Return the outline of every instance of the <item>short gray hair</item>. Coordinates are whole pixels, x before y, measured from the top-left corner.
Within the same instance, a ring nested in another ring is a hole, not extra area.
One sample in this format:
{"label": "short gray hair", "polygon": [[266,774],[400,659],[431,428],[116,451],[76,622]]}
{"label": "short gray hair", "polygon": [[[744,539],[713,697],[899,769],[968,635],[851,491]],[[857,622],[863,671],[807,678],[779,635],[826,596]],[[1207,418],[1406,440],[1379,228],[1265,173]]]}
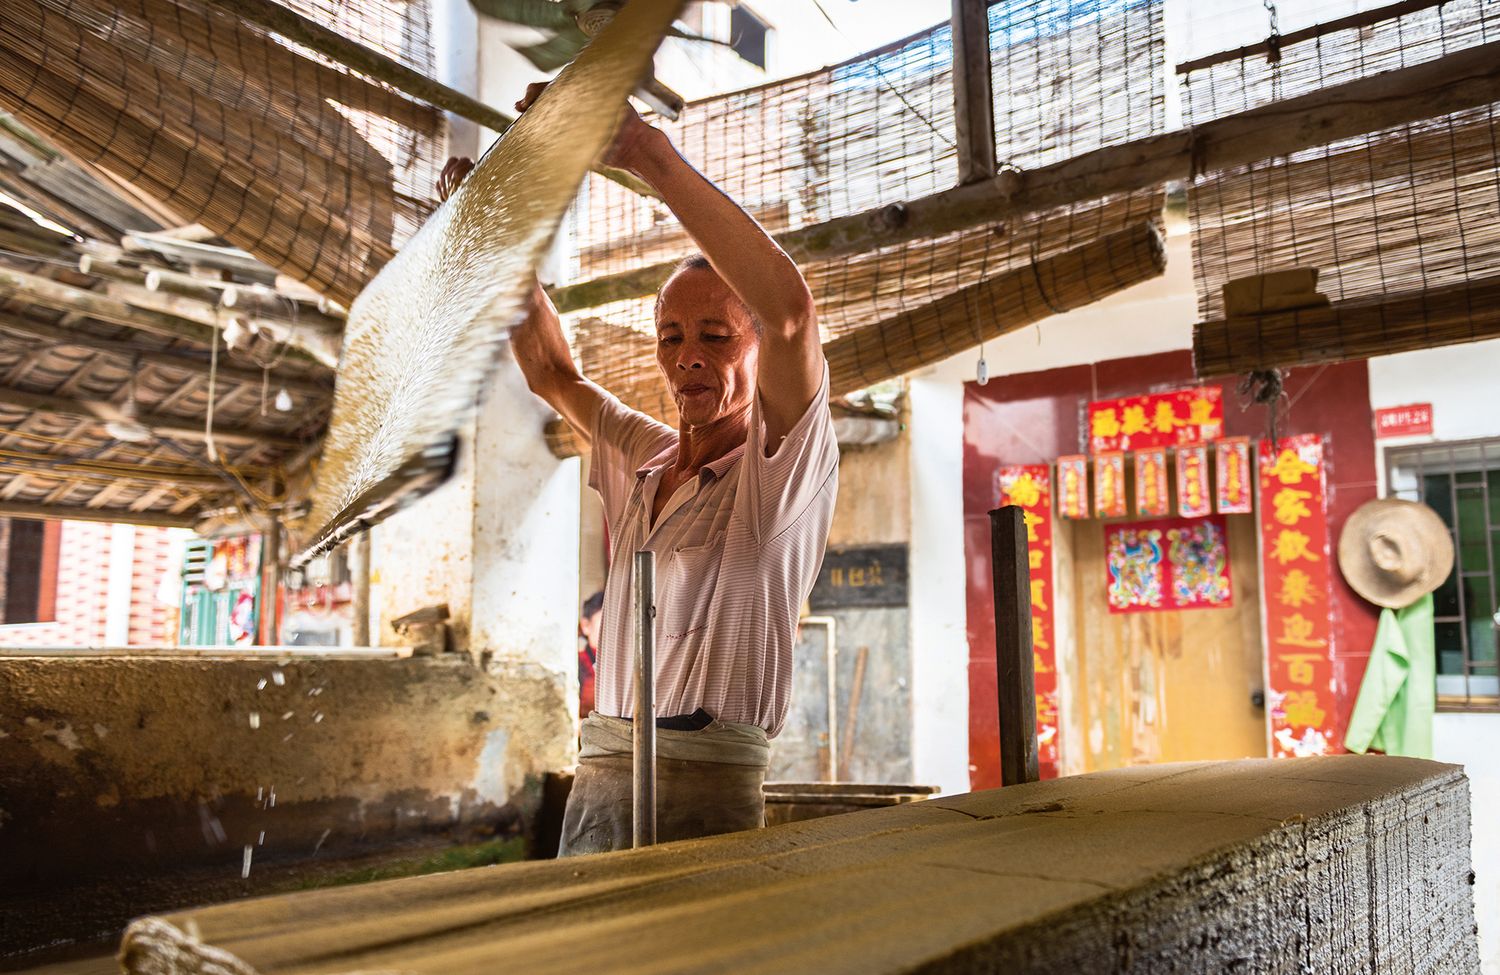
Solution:
{"label": "short gray hair", "polygon": [[[682,272],[690,270],[709,270],[717,273],[710,260],[700,252],[692,254],[678,262],[668,277],[668,282]],[[731,294],[744,310],[758,338],[763,335],[763,325],[757,314],[731,289]],[[660,315],[661,292],[665,287],[665,281],[662,288],[658,290],[655,301],[654,316]]]}

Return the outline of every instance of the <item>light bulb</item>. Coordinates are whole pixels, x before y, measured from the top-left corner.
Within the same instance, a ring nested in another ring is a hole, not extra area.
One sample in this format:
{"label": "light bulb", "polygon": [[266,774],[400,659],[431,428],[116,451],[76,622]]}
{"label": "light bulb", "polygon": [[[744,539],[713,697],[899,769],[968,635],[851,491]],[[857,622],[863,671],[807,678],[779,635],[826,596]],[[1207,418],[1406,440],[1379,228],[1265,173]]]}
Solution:
{"label": "light bulb", "polygon": [[292,410],[293,406],[293,401],[289,393],[285,388],[281,388],[276,395],[274,402],[275,409],[280,412],[288,412]]}

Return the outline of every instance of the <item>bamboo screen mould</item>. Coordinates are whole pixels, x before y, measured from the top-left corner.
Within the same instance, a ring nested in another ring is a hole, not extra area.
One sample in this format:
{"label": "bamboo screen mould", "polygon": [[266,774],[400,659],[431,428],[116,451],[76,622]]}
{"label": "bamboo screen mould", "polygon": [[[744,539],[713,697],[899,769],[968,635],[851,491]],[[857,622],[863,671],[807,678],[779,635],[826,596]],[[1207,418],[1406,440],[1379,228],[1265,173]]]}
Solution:
{"label": "bamboo screen mould", "polygon": [[298,565],[388,513],[394,503],[435,482],[451,463],[451,442],[472,409],[493,356],[492,348],[524,314],[534,273],[589,169],[608,145],[628,96],[650,73],[653,54],[683,5],[683,0],[632,0],[477,164],[472,173],[352,304],[345,333],[333,410],[317,474],[310,516],[294,528],[301,537]]}
{"label": "bamboo screen mould", "polygon": [[[1189,194],[1201,322],[1195,333],[1195,367],[1204,375],[1372,356],[1500,335],[1500,310],[1494,302],[1500,276],[1500,132],[1493,103],[1300,152],[1288,157],[1197,175]],[[1451,0],[1445,3],[1407,4],[1400,16],[1280,46],[1279,61],[1257,52],[1189,71],[1181,78],[1186,123],[1195,124],[1321,88],[1424,62],[1500,39],[1500,7],[1491,0]],[[1226,317],[1220,290],[1229,280],[1294,267],[1318,268],[1318,289],[1333,305],[1251,317]]]}
{"label": "bamboo screen mould", "polygon": [[[346,306],[426,218],[443,147],[442,115],[434,109],[269,34],[199,0],[0,0],[0,105],[81,164],[165,207],[180,223],[200,223],[280,271]],[[431,59],[423,2],[295,0],[302,11],[355,31],[357,39],[415,67],[430,71]]]}
{"label": "bamboo screen mould", "polygon": [[[691,103],[676,123],[652,120],[669,132],[687,158],[776,234],[940,192],[957,184],[950,26],[944,24],[829,69]],[[991,335],[990,323],[969,317],[961,300],[941,304],[943,299],[1042,263],[1097,240],[1131,231],[1159,216],[1163,195],[1155,189],[980,225],[960,232],[802,265],[815,297],[825,341],[833,344],[866,328],[883,335],[889,356],[864,347],[858,367],[834,377],[835,395],[898,375],[915,366],[908,343],[928,362],[971,347]],[[1161,3],[1132,0],[1023,0],[990,6],[989,21],[998,158],[1023,172],[1102,146],[1164,131]],[[658,200],[636,196],[598,176],[590,176],[579,211],[575,282],[680,259],[695,248]],[[576,309],[566,315],[584,371],[637,407],[670,419],[649,341],[621,341],[624,333],[652,334],[654,299],[647,294]],[[1096,299],[1140,278],[1114,275],[1107,261],[1071,280],[1066,304]],[[1145,276],[1161,271],[1146,249],[1125,248]],[[572,450],[567,432],[556,424],[549,432],[555,450]],[[1007,320],[1015,328],[1051,313],[1042,303],[1040,315]],[[898,339],[896,329],[919,319],[925,326]]]}

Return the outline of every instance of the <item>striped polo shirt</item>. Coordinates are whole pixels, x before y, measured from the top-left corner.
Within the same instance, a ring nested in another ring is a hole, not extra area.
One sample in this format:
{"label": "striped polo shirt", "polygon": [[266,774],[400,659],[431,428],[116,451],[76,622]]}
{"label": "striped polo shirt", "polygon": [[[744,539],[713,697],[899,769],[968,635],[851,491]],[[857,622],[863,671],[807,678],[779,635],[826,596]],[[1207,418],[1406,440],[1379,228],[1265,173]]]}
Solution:
{"label": "striped polo shirt", "polygon": [[649,521],[655,491],[676,456],[678,432],[608,396],[593,427],[590,484],[601,496],[610,536],[610,562],[596,668],[596,711],[607,716],[634,717],[632,566],[636,550],[656,552],[656,713],[660,716],[689,714],[701,707],[718,720],[760,726],[773,738],[782,728],[789,704],[797,621],[822,561],[837,494],[838,448],[829,409],[829,382],[826,364],[821,387],[806,411],[774,454],[766,457],[764,420],[758,391],[752,407],[746,443],[708,465],[676,491],[654,526]]}

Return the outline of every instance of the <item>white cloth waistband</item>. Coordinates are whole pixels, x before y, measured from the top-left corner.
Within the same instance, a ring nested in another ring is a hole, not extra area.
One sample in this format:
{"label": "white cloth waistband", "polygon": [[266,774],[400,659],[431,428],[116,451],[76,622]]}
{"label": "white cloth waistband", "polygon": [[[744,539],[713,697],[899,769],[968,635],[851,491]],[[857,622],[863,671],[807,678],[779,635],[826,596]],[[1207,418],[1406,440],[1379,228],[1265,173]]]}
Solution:
{"label": "white cloth waistband", "polygon": [[[769,766],[769,745],[766,730],[756,726],[715,720],[701,730],[687,731],[657,728],[656,732],[657,754],[660,758],[760,767]],[[633,722],[592,712],[582,721],[580,758],[626,755],[633,755]]]}

